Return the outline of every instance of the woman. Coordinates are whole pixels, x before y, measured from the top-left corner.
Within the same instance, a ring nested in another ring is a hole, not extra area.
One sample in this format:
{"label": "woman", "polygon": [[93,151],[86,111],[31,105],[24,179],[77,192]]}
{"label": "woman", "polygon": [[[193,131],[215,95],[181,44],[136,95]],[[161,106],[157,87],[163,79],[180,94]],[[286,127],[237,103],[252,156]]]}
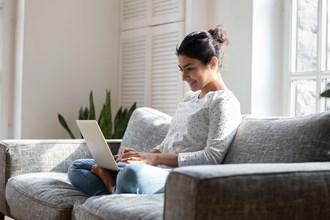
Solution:
{"label": "woman", "polygon": [[116,161],[125,163],[118,172],[110,171],[97,166],[93,159],[75,160],[69,169],[68,174],[71,183],[87,194],[92,195],[124,193],[152,194],[164,192],[164,186],[169,170],[162,168],[207,164],[220,164],[223,160],[241,120],[240,105],[236,98],[226,87],[220,74],[224,54],[223,47],[228,44],[228,37],[222,26],[220,25],[208,31],[193,32],[186,36],[176,50],[180,70],[182,74],[182,79],[187,82],[191,89],[185,96],[183,102],[179,104],[177,110],[172,119],[170,128],[163,142],[149,153],[137,151],[131,148],[124,148],[122,152],[116,156]]}

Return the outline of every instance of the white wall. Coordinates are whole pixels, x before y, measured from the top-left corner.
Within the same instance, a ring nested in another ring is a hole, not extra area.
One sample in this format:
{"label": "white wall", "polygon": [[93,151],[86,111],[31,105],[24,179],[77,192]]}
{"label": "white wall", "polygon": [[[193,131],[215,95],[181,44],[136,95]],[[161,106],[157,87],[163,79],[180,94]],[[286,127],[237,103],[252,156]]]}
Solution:
{"label": "white wall", "polygon": [[253,6],[253,0],[213,0],[213,3],[209,5],[213,11],[213,16],[211,27],[212,27],[218,24],[223,24],[229,34],[230,42],[226,49],[225,47],[224,67],[222,72],[222,76],[226,85],[237,97],[241,104],[241,109],[242,113],[247,114],[251,113],[251,99],[252,65],[252,48]]}
{"label": "white wall", "polygon": [[282,97],[283,85],[282,87],[283,67],[282,59],[283,51],[283,33],[284,29],[283,24],[284,8],[283,1],[279,0],[254,0],[253,9],[253,32],[252,77],[251,108],[252,114],[261,116],[274,115],[282,115]]}
{"label": "white wall", "polygon": [[210,21],[213,17],[213,11],[209,9],[212,7],[212,0],[186,0],[186,4],[185,27],[186,34],[188,34],[194,31],[201,30],[205,30],[209,29]]}
{"label": "white wall", "polygon": [[14,52],[13,50],[14,46],[15,32],[14,26],[15,8],[15,1],[2,1],[3,17],[3,26],[1,31],[2,33],[2,40],[1,44],[2,49],[1,54],[5,54],[5,56],[2,56],[2,61],[0,61],[2,66],[2,73],[0,83],[0,95],[1,93],[0,102],[0,138],[3,139],[12,136],[11,132],[12,120],[13,102],[12,104],[13,96],[13,82],[12,77],[14,70],[13,66],[14,56]]}
{"label": "white wall", "polygon": [[[78,111],[81,105],[87,106],[89,91],[93,90],[98,114],[105,97],[105,89],[112,89],[112,96],[113,110],[116,111],[118,107],[117,93],[119,29],[119,0],[58,0],[54,1],[36,0],[18,0],[17,40],[15,74],[15,98],[14,113],[13,138],[68,138],[67,134],[57,121],[57,113],[62,113],[69,123],[70,127],[75,127],[74,120],[77,119]],[[223,77],[227,86],[235,93],[241,103],[242,113],[265,115],[281,115],[281,61],[281,22],[280,18],[283,0],[187,0],[186,29],[187,33],[194,30],[211,28],[220,23],[227,28],[231,42],[226,49]]]}
{"label": "white wall", "polygon": [[119,32],[119,0],[58,0],[54,1],[36,0],[21,1],[25,2],[22,36],[22,61],[15,66],[21,65],[21,69],[18,73],[22,79],[22,90],[16,89],[16,98],[19,102],[16,107],[20,110],[15,114],[14,138],[68,138],[67,134],[57,121],[57,113],[61,113],[69,123],[70,127],[75,127],[74,121],[78,116],[78,111],[81,105],[88,106],[88,96],[90,91],[94,90],[94,100],[96,104],[96,111],[98,115],[105,98],[105,89],[111,89],[113,109],[117,111],[117,90],[117,84]]}
{"label": "white wall", "polygon": [[282,88],[281,84],[282,80],[282,59],[283,17],[283,0],[211,0],[210,9],[213,10],[212,26],[220,23],[225,26],[229,34],[231,41],[225,52],[224,69],[222,74],[227,87],[231,89],[240,101],[241,105],[241,110],[243,114],[252,114],[260,116],[282,115]]}

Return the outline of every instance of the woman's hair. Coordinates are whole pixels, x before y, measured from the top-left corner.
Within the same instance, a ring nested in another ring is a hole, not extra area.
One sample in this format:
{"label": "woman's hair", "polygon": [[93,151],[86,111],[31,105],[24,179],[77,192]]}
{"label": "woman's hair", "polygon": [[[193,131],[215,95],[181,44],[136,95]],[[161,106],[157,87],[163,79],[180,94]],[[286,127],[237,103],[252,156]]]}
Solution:
{"label": "woman's hair", "polygon": [[176,52],[177,56],[182,55],[192,58],[200,60],[204,65],[208,65],[211,61],[212,57],[214,56],[218,57],[219,69],[221,69],[224,54],[223,47],[229,43],[229,39],[227,33],[222,25],[218,25],[213,29],[207,31],[203,31],[193,32],[189,34],[184,38],[179,47],[176,48]]}

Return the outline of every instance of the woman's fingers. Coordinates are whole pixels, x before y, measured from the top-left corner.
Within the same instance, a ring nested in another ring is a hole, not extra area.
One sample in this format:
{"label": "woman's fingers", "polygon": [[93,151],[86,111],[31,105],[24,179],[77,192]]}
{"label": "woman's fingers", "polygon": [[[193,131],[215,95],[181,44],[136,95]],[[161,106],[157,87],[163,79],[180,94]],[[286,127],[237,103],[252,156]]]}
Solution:
{"label": "woman's fingers", "polygon": [[136,150],[132,148],[124,147],[122,150],[121,154],[124,154],[130,152],[136,152]]}

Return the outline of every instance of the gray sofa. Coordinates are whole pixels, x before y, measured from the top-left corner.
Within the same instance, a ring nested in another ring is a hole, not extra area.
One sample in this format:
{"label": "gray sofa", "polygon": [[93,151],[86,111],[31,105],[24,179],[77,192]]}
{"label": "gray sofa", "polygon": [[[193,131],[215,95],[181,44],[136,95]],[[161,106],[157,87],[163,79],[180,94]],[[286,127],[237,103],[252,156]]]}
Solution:
{"label": "gray sofa", "polygon": [[[249,116],[244,117],[239,127],[222,165],[210,165],[175,168],[169,176],[165,188],[165,193],[157,195],[134,195],[130,194],[98,196],[90,197],[78,191],[68,182],[66,174],[68,166],[74,159],[92,157],[82,140],[3,140],[0,144],[0,213],[21,220],[52,219],[164,219],[168,220],[187,219],[330,219],[330,112],[305,116],[288,118],[261,118]],[[140,150],[148,150],[147,146],[154,146],[162,140],[166,134],[171,117],[149,108],[139,108],[133,114],[120,146],[132,146]],[[113,152],[117,152],[120,142],[109,140],[109,145]]]}

